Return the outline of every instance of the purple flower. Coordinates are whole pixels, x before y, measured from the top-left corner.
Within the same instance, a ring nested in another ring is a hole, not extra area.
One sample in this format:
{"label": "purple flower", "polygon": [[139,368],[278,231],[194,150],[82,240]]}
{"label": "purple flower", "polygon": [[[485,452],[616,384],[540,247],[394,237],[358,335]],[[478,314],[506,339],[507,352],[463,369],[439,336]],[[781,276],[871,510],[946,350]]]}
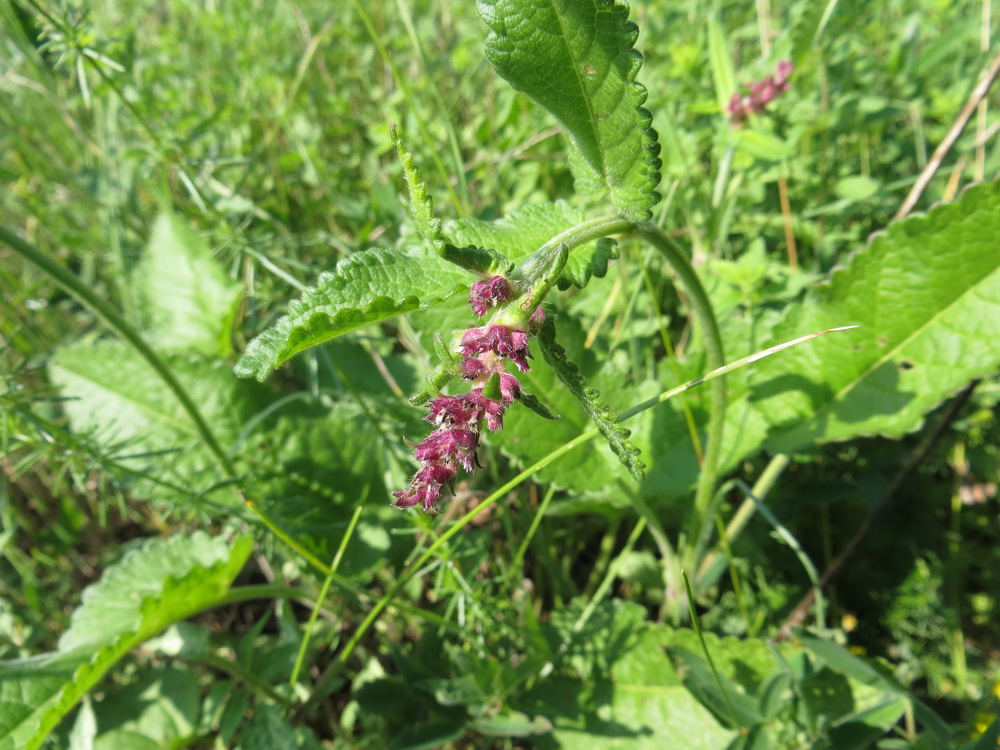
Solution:
{"label": "purple flower", "polygon": [[474,409],[470,409],[463,397],[439,396],[430,403],[428,421],[441,425],[470,425],[478,421],[478,416]]}
{"label": "purple flower", "polygon": [[506,404],[487,398],[483,395],[483,389],[480,388],[471,390],[466,396],[466,401],[478,411],[486,421],[490,431],[496,431],[502,429],[502,424],[503,414],[506,408]]}
{"label": "purple flower", "polygon": [[540,306],[538,306],[529,318],[528,327],[529,332],[536,335],[541,328],[545,320],[546,316],[544,309]]}
{"label": "purple flower", "polygon": [[469,303],[476,315],[481,316],[498,303],[509,300],[512,290],[509,281],[502,276],[496,276],[487,281],[478,281],[473,283],[470,290]]}
{"label": "purple flower", "polygon": [[416,446],[413,452],[414,457],[423,463],[438,463],[447,464],[456,461],[467,471],[472,471],[475,451],[478,441],[477,433],[467,429],[457,428],[437,430]]}
{"label": "purple flower", "polygon": [[508,404],[515,400],[520,399],[521,391],[520,383],[516,377],[506,372],[501,372],[499,376],[500,378],[500,389],[504,405]]}
{"label": "purple flower", "polygon": [[775,75],[766,77],[760,81],[750,83],[744,86],[744,91],[738,91],[734,93],[727,107],[732,122],[737,125],[744,123],[751,114],[761,114],[770,102],[777,98],[789,88],[789,78],[794,69],[793,63],[786,61],[780,61],[777,66]]}
{"label": "purple flower", "polygon": [[393,505],[400,508],[406,508],[420,503],[425,511],[431,511],[446,487],[450,487],[453,483],[457,473],[453,468],[437,464],[427,464],[419,470],[406,490],[393,492],[393,496],[397,498]]}
{"label": "purple flower", "polygon": [[[523,395],[517,378],[506,370],[506,361],[511,361],[522,371],[529,371],[529,333],[502,325],[489,325],[467,330],[462,335],[459,346],[463,359],[460,366],[463,378],[473,383],[470,391],[462,396],[439,395],[431,401],[426,419],[436,426],[435,431],[413,448],[413,456],[422,464],[406,489],[392,493],[395,507],[406,508],[419,505],[426,511],[432,511],[446,490],[452,491],[459,468],[471,472],[477,464],[477,448],[483,426],[492,431],[502,430],[504,414],[508,406]],[[509,283],[500,276],[486,282],[474,283],[470,301],[476,310],[476,304],[508,298],[510,291]],[[484,396],[484,390],[494,374],[498,378],[499,400]],[[529,330],[537,331],[544,319],[544,313],[539,306],[528,321]]]}

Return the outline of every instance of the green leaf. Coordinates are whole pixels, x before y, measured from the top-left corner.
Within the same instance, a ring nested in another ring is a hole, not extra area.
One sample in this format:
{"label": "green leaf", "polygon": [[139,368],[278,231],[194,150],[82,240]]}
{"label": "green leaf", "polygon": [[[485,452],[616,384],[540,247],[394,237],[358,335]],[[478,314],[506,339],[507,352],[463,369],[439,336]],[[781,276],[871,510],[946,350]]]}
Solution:
{"label": "green leaf", "polygon": [[[165,584],[170,579],[180,580],[196,569],[210,569],[233,558],[233,551],[224,540],[211,537],[200,531],[190,535],[175,536],[166,540],[150,539],[141,546],[126,553],[122,559],[106,570],[100,581],[88,587],[83,593],[81,605],[73,612],[69,629],[60,637],[59,651],[94,650],[116,639],[120,634],[136,631],[142,619],[141,603],[145,600],[159,598]],[[238,543],[241,549],[247,545],[247,540]]]}
{"label": "green leaf", "polygon": [[[105,444],[129,442],[151,449],[162,449],[177,441],[197,438],[196,428],[171,393],[143,359],[131,347],[116,341],[103,341],[95,343],[79,343],[59,349],[49,364],[49,376],[68,400],[64,405],[75,431],[91,433]],[[267,394],[262,386],[234,381],[226,363],[193,357],[171,356],[165,360],[196,402],[217,436],[224,440],[236,436],[246,419],[264,405]]]}
{"label": "green leaf", "polygon": [[747,128],[743,128],[733,132],[733,140],[736,146],[750,155],[765,161],[780,161],[790,158],[793,154],[793,150],[789,143],[777,136]]}
{"label": "green leaf", "polygon": [[[663,648],[665,628],[647,625],[643,611],[633,603],[611,600],[599,605],[586,625],[577,633],[568,656],[570,676],[556,676],[540,681],[528,696],[527,714],[546,716],[554,725],[553,733],[532,738],[533,744],[540,748],[573,748],[577,750],[603,750],[609,747],[625,747],[646,750],[665,748],[684,748],[688,750],[722,750],[733,740],[734,733],[721,727],[709,711],[701,705],[683,685]],[[572,631],[581,613],[576,605],[553,612],[553,625],[560,637]]]}
{"label": "green leaf", "polygon": [[874,434],[897,437],[917,428],[928,411],[973,379],[990,374],[1000,365],[1000,182],[972,187],[953,203],[933,208],[929,213],[896,223],[851,258],[847,267],[833,272],[829,282],[812,288],[801,305],[791,306],[771,333],[773,343],[835,326],[856,324],[861,328],[816,340],[761,363],[753,373],[753,404],[773,425],[767,447],[784,453],[814,441],[833,441]]}
{"label": "green leaf", "polygon": [[441,254],[442,258],[468,271],[487,277],[498,275],[508,275],[513,268],[513,264],[502,254],[492,249],[487,249],[473,246],[459,247],[450,244],[446,244]]}
{"label": "green leaf", "polygon": [[518,737],[534,734],[545,734],[551,731],[553,727],[552,723],[544,716],[537,716],[532,718],[520,712],[503,711],[499,713],[470,720],[469,727],[474,730],[489,736]]}
{"label": "green leaf", "polygon": [[137,290],[148,338],[159,351],[170,352],[196,353],[211,357],[227,357],[231,352],[231,331],[240,295],[240,285],[230,279],[213,255],[204,240],[183,221],[171,212],[164,212],[157,218],[144,254],[134,273],[133,282]]}
{"label": "green leaf", "polygon": [[[197,497],[199,502],[240,502],[234,491],[217,492],[211,498],[201,495],[207,488],[216,486],[220,478],[218,464],[198,434],[194,424],[166,386],[134,349],[116,341],[104,341],[93,344],[80,343],[60,349],[49,363],[49,377],[67,400],[62,404],[76,433],[86,434],[113,455],[121,465],[153,481],[143,482],[140,493],[175,503]],[[274,398],[263,385],[235,380],[227,363],[188,356],[173,355],[164,359],[196,403],[222,445],[234,445],[246,424]]]}
{"label": "green leaf", "polygon": [[283,710],[278,706],[266,704],[256,706],[252,718],[242,732],[239,750],[299,750],[300,746],[295,737],[295,731],[285,718]]}
{"label": "green leaf", "polygon": [[[738,690],[736,684],[722,676],[723,693],[707,661],[701,657],[683,648],[671,648],[670,653],[682,666],[681,671],[684,675],[684,684],[701,703],[710,709],[719,721],[730,728],[749,727],[762,723],[765,719],[758,711],[757,702],[750,696]],[[735,720],[737,726],[731,726]]]}
{"label": "green leaf", "polygon": [[[531,204],[519,207],[500,219],[490,222],[477,219],[462,219],[449,223],[446,228],[449,237],[456,243],[496,249],[513,263],[520,263],[555,236],[583,222],[585,218],[583,213],[563,201],[549,204]],[[617,244],[609,239],[603,239],[574,248],[560,276],[558,285],[561,290],[573,285],[582,288],[587,285],[592,275],[601,278],[606,274],[608,261],[618,258]]]}
{"label": "green leaf", "polygon": [[239,377],[254,377],[262,381],[277,367],[298,353],[362,327],[402,314],[432,306],[468,288],[473,278],[465,271],[425,251],[402,252],[378,248],[356,253],[339,262],[333,272],[320,275],[317,285],[289,304],[289,313],[250,342],[234,369]]}
{"label": "green leaf", "polygon": [[737,87],[736,78],[731,56],[730,48],[717,14],[713,13],[709,16],[707,33],[708,37],[709,58],[720,113],[726,113],[729,102]]}
{"label": "green leaf", "polygon": [[976,740],[961,746],[960,750],[995,750],[1000,739],[1000,719],[993,722]]}
{"label": "green leaf", "polygon": [[40,715],[46,707],[55,700],[73,676],[74,672],[87,658],[82,654],[64,654],[56,652],[14,661],[0,662],[0,750],[23,750],[29,736],[38,726]]}
{"label": "green leaf", "polygon": [[578,367],[566,358],[566,351],[555,341],[555,326],[548,318],[540,331],[538,339],[546,361],[557,374],[563,383],[583,405],[611,448],[636,481],[642,481],[644,477],[644,464],[638,459],[639,449],[629,442],[630,431],[618,423],[618,418],[607,403],[601,400],[599,391],[588,386]]}
{"label": "green leaf", "polygon": [[646,98],[646,89],[634,81],[643,61],[633,47],[639,31],[627,18],[628,6],[612,0],[478,0],[479,14],[492,31],[486,42],[486,54],[497,73],[554,115],[567,130],[575,152],[572,162],[579,181],[606,189],[615,205],[625,218],[640,222],[651,218],[651,208],[659,199],[656,189],[660,178],[659,148],[649,112],[641,106]]}
{"label": "green leaf", "polygon": [[[112,618],[103,621],[109,637],[102,639],[93,630],[97,622],[87,616],[67,644],[75,649],[39,658],[0,663],[0,750],[37,750],[55,726],[114,665],[134,648],[174,622],[187,618],[219,602],[244,564],[252,549],[252,540],[241,536],[230,547],[221,539],[210,540],[202,533],[183,538],[180,546],[172,541],[151,540],[131,559],[123,564],[164,574],[156,585],[133,580],[132,606],[126,608],[118,597],[128,582],[122,582],[96,597],[92,607],[103,608],[108,618],[123,616],[131,629],[125,631]],[[104,645],[95,652],[90,647],[103,641]],[[200,563],[210,560],[216,561],[207,568]],[[170,570],[182,574],[177,577],[171,575]]]}

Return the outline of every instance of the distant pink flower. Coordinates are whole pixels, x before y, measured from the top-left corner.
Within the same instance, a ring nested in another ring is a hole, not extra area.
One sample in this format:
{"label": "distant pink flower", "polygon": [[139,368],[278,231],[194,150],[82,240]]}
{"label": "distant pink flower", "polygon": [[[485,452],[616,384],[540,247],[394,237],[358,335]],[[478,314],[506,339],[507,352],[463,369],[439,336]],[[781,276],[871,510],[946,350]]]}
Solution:
{"label": "distant pink flower", "polygon": [[750,114],[759,114],[763,112],[771,101],[775,100],[790,87],[789,78],[794,69],[793,63],[786,61],[780,61],[777,66],[775,75],[766,77],[760,81],[746,84],[743,91],[738,91],[734,93],[727,107],[732,122],[737,125],[744,123],[748,118]]}

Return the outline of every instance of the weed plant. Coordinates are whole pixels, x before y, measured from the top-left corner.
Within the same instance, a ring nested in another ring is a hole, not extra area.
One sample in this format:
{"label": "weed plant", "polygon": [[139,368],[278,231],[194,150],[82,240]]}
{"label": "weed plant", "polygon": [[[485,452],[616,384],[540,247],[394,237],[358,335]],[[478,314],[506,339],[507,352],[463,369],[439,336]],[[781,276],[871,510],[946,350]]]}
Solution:
{"label": "weed plant", "polygon": [[[0,748],[149,748],[993,748],[1000,737],[1000,534],[997,529],[1000,336],[1000,199],[994,11],[989,1],[673,2],[446,0],[257,2],[0,0],[0,375]],[[969,101],[970,123],[941,153]]]}

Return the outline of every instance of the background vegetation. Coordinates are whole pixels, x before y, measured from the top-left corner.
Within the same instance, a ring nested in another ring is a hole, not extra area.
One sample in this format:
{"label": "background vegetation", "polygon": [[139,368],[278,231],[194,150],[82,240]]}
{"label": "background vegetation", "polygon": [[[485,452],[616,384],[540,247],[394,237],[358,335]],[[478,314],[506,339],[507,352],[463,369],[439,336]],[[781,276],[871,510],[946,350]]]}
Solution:
{"label": "background vegetation", "polygon": [[[257,513],[243,501],[153,371],[47,272],[1,246],[0,658],[15,660],[87,643],[79,593],[116,565],[122,581],[149,581],[183,602],[184,583],[238,588],[112,667],[97,692],[59,726],[52,742],[75,747],[552,747],[655,746],[683,736],[695,747],[946,747],[976,740],[1000,715],[997,379],[988,379],[901,440],[872,437],[796,450],[766,498],[778,525],[754,517],[696,603],[721,682],[716,682],[684,610],[669,614],[655,537],[638,525],[631,485],[576,486],[573,462],[515,490],[448,540],[439,536],[455,518],[524,468],[510,434],[483,451],[486,466],[437,517],[390,509],[388,492],[405,485],[412,468],[406,443],[426,430],[406,400],[424,382],[433,333],[471,325],[461,303],[362,330],[296,359],[263,386],[234,380],[235,356],[322,272],[357,249],[413,243],[388,124],[399,123],[445,218],[493,219],[525,205],[573,196],[564,143],[550,116],[498,79],[481,53],[487,31],[471,3],[413,0],[390,2],[66,2],[0,0],[0,159],[2,222],[123,313],[194,395]],[[634,2],[645,82],[665,165],[655,220],[693,253],[716,306],[728,316],[727,344],[734,356],[754,351],[751,335],[889,222],[986,67],[996,19],[988,1],[692,2]],[[606,395],[621,383],[680,382],[704,372],[704,361],[666,271],[629,242],[603,278],[551,300]],[[893,501],[831,589],[815,634],[781,647],[769,645],[810,585],[801,559],[825,568],[889,494]],[[924,209],[998,173],[997,120],[985,107],[947,158],[920,205]],[[720,84],[731,62],[737,82],[761,79],[783,58],[796,61],[792,87],[765,121],[725,142]],[[699,459],[678,409],[679,449],[662,450],[644,500],[672,537],[680,526]],[[358,626],[433,540],[440,542],[371,628]],[[729,474],[752,486],[770,459],[755,453]],[[169,555],[199,559],[205,576],[160,562]],[[719,512],[728,521],[744,497],[733,484]],[[94,620],[113,630],[116,615],[95,596]],[[922,460],[900,489],[892,479],[915,455]],[[214,542],[246,531],[254,540],[227,550]]]}

